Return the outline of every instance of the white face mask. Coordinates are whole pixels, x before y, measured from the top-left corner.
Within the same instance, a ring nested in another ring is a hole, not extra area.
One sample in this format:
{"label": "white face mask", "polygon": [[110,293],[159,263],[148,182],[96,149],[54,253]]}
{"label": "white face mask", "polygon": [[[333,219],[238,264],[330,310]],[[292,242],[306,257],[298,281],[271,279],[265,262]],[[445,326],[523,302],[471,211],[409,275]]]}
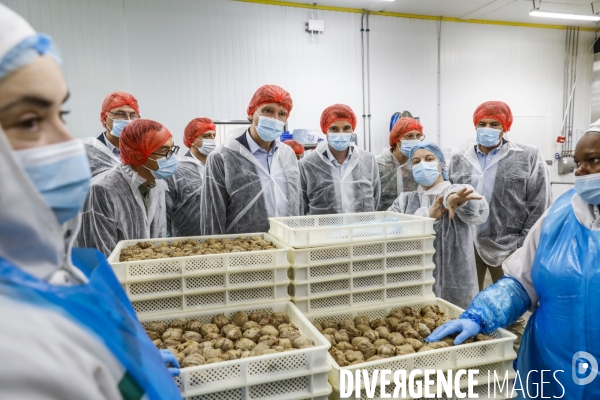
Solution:
{"label": "white face mask", "polygon": [[201,154],[206,155],[210,154],[210,153],[216,149],[216,139],[202,139],[202,146],[197,148]]}

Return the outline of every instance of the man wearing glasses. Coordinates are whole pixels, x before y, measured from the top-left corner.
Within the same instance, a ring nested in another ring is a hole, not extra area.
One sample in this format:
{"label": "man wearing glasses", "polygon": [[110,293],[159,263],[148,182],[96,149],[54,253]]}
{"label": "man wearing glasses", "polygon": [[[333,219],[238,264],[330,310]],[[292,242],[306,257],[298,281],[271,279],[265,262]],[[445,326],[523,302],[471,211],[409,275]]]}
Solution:
{"label": "man wearing glasses", "polygon": [[412,118],[404,117],[397,120],[390,133],[389,140],[390,148],[384,150],[382,154],[376,157],[381,184],[381,196],[378,211],[386,211],[391,207],[394,201],[401,193],[413,191],[417,190],[418,185],[414,179],[412,173],[411,165],[409,157],[410,151],[415,144],[424,141],[423,128],[419,121]]}
{"label": "man wearing glasses", "polygon": [[120,163],[119,139],[125,125],[132,121],[140,118],[138,102],[133,95],[123,92],[113,92],[104,99],[100,115],[100,119],[105,131],[96,138],[89,138],[84,140],[85,145],[93,177],[112,168]]}
{"label": "man wearing glasses", "polygon": [[177,171],[178,162],[177,155],[179,147],[175,146],[170,131],[158,122],[144,119],[134,121],[125,127],[120,138],[120,156],[122,162],[94,180],[83,208],[81,229],[77,241],[77,247],[96,248],[108,256],[119,241],[126,240],[167,237],[167,223],[165,197],[167,185],[164,180],[169,178]]}

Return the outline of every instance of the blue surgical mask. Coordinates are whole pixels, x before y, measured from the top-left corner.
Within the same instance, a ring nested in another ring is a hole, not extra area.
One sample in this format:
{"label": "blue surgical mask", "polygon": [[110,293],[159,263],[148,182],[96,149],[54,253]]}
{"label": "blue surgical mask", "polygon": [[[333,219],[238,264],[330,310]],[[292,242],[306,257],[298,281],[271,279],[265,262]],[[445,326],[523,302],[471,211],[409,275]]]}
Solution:
{"label": "blue surgical mask", "polygon": [[343,151],[347,149],[350,145],[352,136],[352,133],[328,133],[327,138],[328,144],[333,148],[338,151]]}
{"label": "blue surgical mask", "polygon": [[410,152],[414,146],[421,142],[418,140],[401,140],[401,145],[400,152],[406,156],[410,156]]}
{"label": "blue surgical mask", "polygon": [[438,178],[441,172],[438,169],[439,162],[422,162],[412,166],[413,176],[416,182],[423,186],[431,186]]}
{"label": "blue surgical mask", "polygon": [[116,120],[111,118],[113,121],[112,128],[110,131],[111,136],[120,137],[122,132],[124,128],[128,123],[133,122],[130,120]]}
{"label": "blue surgical mask", "polygon": [[214,151],[216,147],[216,139],[202,139],[202,146],[198,148],[199,152],[204,155],[207,155]]}
{"label": "blue surgical mask", "polygon": [[90,187],[91,173],[89,163],[83,143],[79,140],[71,140],[66,142],[23,150],[15,151],[17,157],[31,180],[43,199],[53,211],[59,223],[62,224],[76,216],[83,206]]}
{"label": "blue surgical mask", "polygon": [[261,139],[267,142],[270,142],[279,138],[283,132],[285,127],[285,122],[276,119],[263,116],[259,116],[259,120],[258,124],[255,128],[257,132]]}
{"label": "blue surgical mask", "polygon": [[577,194],[585,201],[590,204],[595,205],[600,205],[600,173],[597,173],[580,176],[574,176],[574,188]]}
{"label": "blue surgical mask", "polygon": [[176,172],[178,165],[178,158],[174,155],[169,158],[161,158],[157,160],[158,165],[159,169],[155,171],[143,165],[142,166],[147,169],[150,170],[152,175],[157,179],[161,179],[165,180],[169,178]]}
{"label": "blue surgical mask", "polygon": [[485,147],[492,147],[498,144],[500,140],[500,136],[501,130],[491,128],[483,127],[481,128],[477,128],[477,143],[478,143]]}

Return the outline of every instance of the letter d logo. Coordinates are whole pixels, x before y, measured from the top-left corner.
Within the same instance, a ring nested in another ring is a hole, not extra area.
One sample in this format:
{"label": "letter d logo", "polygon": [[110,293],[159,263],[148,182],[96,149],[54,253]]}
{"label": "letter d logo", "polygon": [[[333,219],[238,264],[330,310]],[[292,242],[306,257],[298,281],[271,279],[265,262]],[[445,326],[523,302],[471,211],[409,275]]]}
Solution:
{"label": "letter d logo", "polygon": [[575,353],[572,359],[572,377],[574,381],[577,385],[586,385],[592,382],[598,374],[598,365],[597,361],[594,356],[589,353],[582,351],[578,351],[580,352]]}

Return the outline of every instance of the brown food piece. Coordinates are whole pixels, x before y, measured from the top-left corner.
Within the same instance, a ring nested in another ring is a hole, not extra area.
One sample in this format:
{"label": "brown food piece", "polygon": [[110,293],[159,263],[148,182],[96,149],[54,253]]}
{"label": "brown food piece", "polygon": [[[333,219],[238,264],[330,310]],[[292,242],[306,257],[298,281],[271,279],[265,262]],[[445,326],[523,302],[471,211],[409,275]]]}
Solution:
{"label": "brown food piece", "polygon": [[445,343],[450,347],[455,345],[454,343],[454,339],[448,336],[440,340],[440,342],[444,342]]}
{"label": "brown food piece", "polygon": [[237,359],[241,358],[242,352],[243,351],[235,349],[233,350],[228,350],[225,354],[229,356],[229,359]]}
{"label": "brown food piece", "polygon": [[494,338],[488,335],[481,333],[480,333],[475,336],[474,341],[482,341],[493,340]]}
{"label": "brown food piece", "polygon": [[372,330],[368,330],[370,331],[364,332],[363,336],[370,340],[371,342],[375,342],[378,338],[379,340],[379,335],[377,331]]}
{"label": "brown food piece", "polygon": [[362,342],[355,348],[358,350],[362,352],[365,359],[367,359],[375,355],[376,355],[376,350],[374,345],[370,342]]}
{"label": "brown food piece", "polygon": [[181,368],[193,367],[195,366],[202,365],[206,363],[206,360],[202,355],[195,353],[187,356],[182,360],[180,364]]}
{"label": "brown food piece", "polygon": [[223,359],[219,357],[214,357],[216,358],[211,358],[206,360],[206,364],[211,364],[220,362],[224,361]]}
{"label": "brown food piece", "polygon": [[425,338],[431,334],[431,332],[427,325],[423,323],[418,323],[416,324],[415,325],[415,329],[422,338]]}
{"label": "brown food piece", "polygon": [[228,324],[221,328],[220,332],[225,336],[226,336],[229,331],[235,328],[240,329],[234,324]]}
{"label": "brown food piece", "polygon": [[349,363],[360,362],[364,362],[364,357],[361,351],[348,350],[344,352],[346,359]]}
{"label": "brown food piece", "polygon": [[255,328],[253,328],[248,330],[243,333],[243,338],[249,339],[250,340],[256,343],[260,338],[262,336],[259,329]]}
{"label": "brown food piece", "polygon": [[338,350],[336,350],[333,355],[333,357],[335,361],[340,367],[344,367],[348,365],[349,365],[349,363],[344,353]]}
{"label": "brown food piece", "polygon": [[278,328],[281,324],[278,320],[271,316],[268,319],[268,325],[271,325],[277,328]]}
{"label": "brown food piece", "polygon": [[412,316],[406,316],[400,321],[403,322],[408,322],[412,325],[418,319]]}
{"label": "brown food piece", "polygon": [[201,331],[200,330],[202,325],[200,321],[196,320],[190,320],[187,324],[186,329],[187,331],[191,331],[199,333],[201,333]]}
{"label": "brown food piece", "polygon": [[147,334],[150,339],[151,340],[153,341],[161,338],[161,334],[160,336],[157,332],[151,331],[146,331]]}
{"label": "brown food piece", "polygon": [[191,341],[185,343],[178,347],[178,350],[184,354],[186,356],[195,353],[201,354],[203,350],[203,347],[197,342]]}
{"label": "brown food piece", "polygon": [[387,339],[389,343],[395,346],[400,346],[404,344],[405,342],[405,338],[398,332],[392,332]]}
{"label": "brown food piece", "polygon": [[356,326],[358,329],[358,325],[364,325],[369,326],[370,321],[368,317],[369,316],[356,316],[354,319],[355,328]]}
{"label": "brown food piece", "polygon": [[215,341],[223,336],[219,333],[213,332],[211,333],[210,333],[205,336],[204,335],[203,341]]}
{"label": "brown food piece", "polygon": [[419,317],[419,311],[411,307],[407,306],[406,306],[402,308],[402,312],[405,316],[411,316],[415,318]]}
{"label": "brown food piece", "polygon": [[273,345],[271,349],[276,351],[277,352],[283,352],[285,350],[284,347],[277,345],[274,346]]}
{"label": "brown food piece", "polygon": [[323,328],[321,324],[318,322],[313,322],[313,327],[314,325],[316,329],[317,328],[318,331],[322,333],[323,332]]}
{"label": "brown food piece", "polygon": [[138,242],[136,246],[142,249],[146,249],[151,248],[153,247],[152,243],[148,242]]}
{"label": "brown food piece", "polygon": [[420,311],[421,316],[424,316],[429,312],[435,313],[432,308],[432,305],[425,305]]}
{"label": "brown food piece", "polygon": [[154,341],[153,339],[153,344],[159,349],[164,349],[164,347],[163,343],[161,339],[155,339]]}
{"label": "brown food piece", "polygon": [[[327,334],[325,334],[323,335],[328,342],[331,343],[332,346],[335,346],[337,342],[335,340],[333,335]],[[288,338],[287,340],[289,340]]]}
{"label": "brown food piece", "polygon": [[396,331],[397,328],[400,323],[400,321],[398,318],[394,317],[387,317],[385,320],[390,331]]}
{"label": "brown food piece", "polygon": [[446,342],[440,341],[438,342],[434,342],[428,343],[428,347],[429,346],[433,349],[437,349],[450,347]]}
{"label": "brown food piece", "polygon": [[422,340],[422,336],[415,330],[412,328],[408,328],[410,329],[406,329],[402,334],[405,338],[411,338],[419,340]]}
{"label": "brown food piece", "polygon": [[382,326],[387,328],[388,326],[387,322],[383,319],[374,319],[376,320],[372,320],[370,324],[371,328],[374,330],[379,327]]}
{"label": "brown food piece", "polygon": [[187,322],[183,320],[179,319],[174,319],[169,325],[169,327],[175,329],[179,329],[184,330],[187,325]]}
{"label": "brown food piece", "polygon": [[375,355],[371,357],[366,360],[366,362],[376,361],[384,359],[385,358],[377,355]]}
{"label": "brown food piece", "polygon": [[164,348],[174,347],[176,348],[180,343],[180,341],[172,339],[166,339],[164,340],[163,341],[163,345],[166,347]]}
{"label": "brown food piece", "polygon": [[249,351],[253,350],[256,346],[255,342],[251,340],[246,338],[242,338],[235,343],[234,347],[237,349],[244,351]]}
{"label": "brown food piece", "polygon": [[434,350],[434,347],[433,347],[428,344],[420,348],[417,352],[423,352],[431,350]]}
{"label": "brown food piece", "polygon": [[258,356],[263,355],[265,351],[270,349],[270,347],[265,343],[261,343],[263,344],[259,344],[252,349],[250,357],[251,356]]}
{"label": "brown food piece", "polygon": [[149,331],[156,332],[160,337],[166,331],[167,327],[168,326],[164,323],[159,321],[153,321],[146,325],[146,330]]}
{"label": "brown food piece", "polygon": [[360,324],[356,326],[356,329],[363,334],[368,331],[372,330],[369,325]]}
{"label": "brown food piece", "polygon": [[450,321],[452,319],[448,317],[440,317],[436,322],[436,328],[437,328]]}
{"label": "brown food piece", "polygon": [[278,325],[278,328],[280,332],[287,331],[294,331],[298,330],[297,326],[292,323],[286,323]]}
{"label": "brown food piece", "polygon": [[344,331],[338,331],[335,335],[334,333],[334,338],[336,343],[345,342],[349,342],[350,340],[349,335]]}
{"label": "brown food piece", "polygon": [[220,349],[205,349],[202,354],[208,361],[208,359],[221,357],[223,353]]}
{"label": "brown food piece", "polygon": [[281,339],[280,337],[279,342],[279,346],[283,347],[284,350],[291,349],[293,348],[293,346],[290,340],[285,338]]}
{"label": "brown food piece", "polygon": [[182,342],[194,341],[199,343],[200,342],[202,341],[202,337],[199,333],[191,331],[186,331],[182,336]]}
{"label": "brown food piece", "polygon": [[339,343],[335,344],[335,349],[342,351],[353,350],[354,350],[354,346],[350,343],[346,342],[341,342],[343,343]]}
{"label": "brown food piece", "polygon": [[384,339],[388,339],[389,335],[390,337],[390,332],[388,328],[386,327],[381,326],[375,329],[375,330],[378,334],[380,338]]}
{"label": "brown food piece", "polygon": [[234,324],[239,327],[243,327],[243,326],[247,321],[248,323],[248,318],[247,314],[242,311],[239,311],[232,317],[231,322]]}
{"label": "brown food piece", "polygon": [[333,328],[337,330],[338,328],[338,324],[335,320],[331,319],[327,319],[323,321],[322,320],[321,325],[325,331],[328,328]]}
{"label": "brown food piece", "polygon": [[269,317],[265,317],[258,321],[258,322],[261,327],[263,326],[270,325],[271,325],[271,319]]}
{"label": "brown food piece", "polygon": [[251,352],[252,351],[242,351],[242,354],[240,358],[246,358],[250,356]]}
{"label": "brown food piece", "polygon": [[401,322],[397,327],[396,332],[402,333],[406,330],[412,328],[412,326],[410,322]]}
{"label": "brown food piece", "polygon": [[252,312],[248,317],[248,319],[257,323],[262,319],[264,318],[268,318],[268,314],[266,312],[262,311]]}
{"label": "brown food piece", "polygon": [[232,341],[223,337],[215,342],[214,347],[215,349],[219,349],[223,351],[221,352],[226,352],[233,349],[234,345]]}
{"label": "brown food piece", "polygon": [[406,355],[408,354],[415,353],[415,349],[409,344],[403,344],[405,345],[396,346],[395,351],[398,356]]}
{"label": "brown food piece", "polygon": [[271,325],[265,325],[267,326],[263,326],[260,330],[260,335],[263,336],[268,335],[277,337],[279,334],[279,332],[277,328]]}
{"label": "brown food piece", "polygon": [[381,346],[380,346],[377,351],[377,355],[384,357],[390,357],[396,355],[395,348],[396,347],[390,344],[386,344]]}
{"label": "brown food piece", "polygon": [[422,319],[432,319],[435,323],[441,317],[436,314],[436,313],[432,311],[429,311],[422,315]]}
{"label": "brown food piece", "polygon": [[427,327],[431,332],[434,330],[435,330],[436,324],[434,320],[432,319],[423,317],[422,319],[421,317],[421,323],[425,324]]}
{"label": "brown food piece", "polygon": [[212,341],[208,341],[200,343],[200,348],[203,350],[207,348],[213,348],[213,347],[216,342],[216,340]]}
{"label": "brown food piece", "polygon": [[267,349],[262,352],[262,355],[273,354],[275,354],[279,352],[275,349]]}
{"label": "brown food piece", "polygon": [[214,315],[212,319],[212,323],[216,325],[219,331],[226,325],[230,324],[230,320],[225,315],[221,314],[217,315]]}
{"label": "brown food piece", "polygon": [[242,338],[242,331],[237,326],[236,328],[229,330],[226,335],[226,338],[234,342]]}
{"label": "brown food piece", "polygon": [[253,328],[257,328],[260,329],[260,325],[256,322],[252,321],[247,321],[242,327],[242,331],[245,332],[245,331]]}
{"label": "brown food piece", "polygon": [[397,310],[392,310],[388,316],[389,318],[393,318],[391,317],[398,319],[400,322],[404,317],[405,316],[404,313],[399,309],[395,309]]}
{"label": "brown food piece", "polygon": [[271,347],[278,344],[279,342],[278,338],[274,336],[266,335],[264,336],[262,336],[259,340],[259,344],[263,343]]}
{"label": "brown food piece", "polygon": [[169,339],[179,341],[181,341],[182,337],[182,329],[174,328],[169,328],[163,333],[162,337],[163,341]]}
{"label": "brown food piece", "polygon": [[364,337],[358,337],[352,340],[352,345],[356,348],[358,348],[359,345],[364,342],[370,343],[370,340]]}
{"label": "brown food piece", "polygon": [[346,332],[348,335],[350,340],[353,340],[354,338],[362,336],[362,333],[355,328],[346,328]]}
{"label": "brown food piece", "polygon": [[405,338],[405,343],[412,346],[414,348],[412,349],[419,350],[422,346],[423,348],[423,342],[422,342],[419,340],[412,338]]}
{"label": "brown food piece", "polygon": [[201,326],[201,333],[203,337],[207,336],[210,333],[218,333],[220,332],[220,328],[215,324],[205,324]]}
{"label": "brown food piece", "polygon": [[378,339],[373,343],[376,349],[378,350],[379,348],[380,347],[384,345],[390,344],[387,340],[383,339]]}
{"label": "brown food piece", "polygon": [[323,330],[323,334],[327,334],[334,335],[339,331],[335,328],[327,328]]}
{"label": "brown food piece", "polygon": [[344,319],[339,322],[338,326],[340,330],[344,329],[347,330],[347,328],[355,328],[355,325],[353,321],[348,319]]}
{"label": "brown food piece", "polygon": [[314,344],[311,339],[310,339],[300,336],[292,341],[292,344],[294,348],[301,348],[301,347]]}
{"label": "brown food piece", "polygon": [[281,324],[286,324],[290,322],[290,316],[283,312],[276,312],[272,314],[271,317],[278,321]]}
{"label": "brown food piece", "polygon": [[297,338],[302,336],[300,332],[298,331],[294,331],[289,334],[288,337],[292,342]]}

